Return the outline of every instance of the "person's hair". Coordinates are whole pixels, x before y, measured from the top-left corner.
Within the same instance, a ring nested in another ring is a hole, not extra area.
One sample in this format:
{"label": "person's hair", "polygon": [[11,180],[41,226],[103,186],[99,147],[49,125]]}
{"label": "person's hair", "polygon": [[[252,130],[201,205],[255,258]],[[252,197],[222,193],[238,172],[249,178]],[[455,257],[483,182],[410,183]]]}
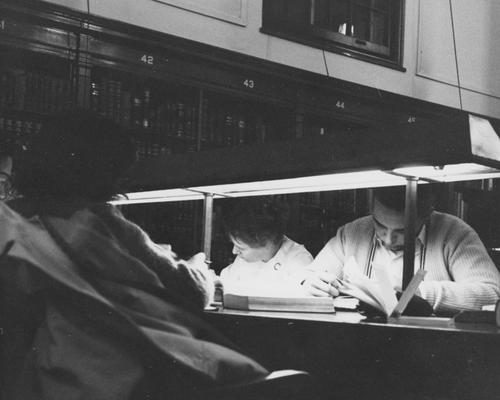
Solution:
{"label": "person's hair", "polygon": [[93,201],[107,201],[120,192],[117,181],[121,174],[135,161],[136,153],[132,140],[118,124],[88,111],[76,110],[56,115],[44,122],[40,131],[33,139],[28,149],[15,167],[16,171],[15,185],[18,192],[26,198],[35,200],[48,199],[64,200],[81,199]]}
{"label": "person's hair", "polygon": [[288,212],[288,208],[285,203],[273,199],[251,198],[242,198],[238,199],[226,200],[227,202],[224,214],[224,224],[226,232],[229,236],[240,239],[251,247],[260,247],[269,242],[278,243],[282,240],[285,234]]}
{"label": "person's hair", "polygon": [[[398,186],[396,187],[385,187],[373,189],[373,199],[376,200],[384,206],[397,212],[404,213],[405,207],[406,190],[405,187]],[[434,205],[434,195],[432,185],[427,184],[425,185],[418,185],[417,194],[417,205],[416,203],[418,217],[427,217],[432,212]]]}

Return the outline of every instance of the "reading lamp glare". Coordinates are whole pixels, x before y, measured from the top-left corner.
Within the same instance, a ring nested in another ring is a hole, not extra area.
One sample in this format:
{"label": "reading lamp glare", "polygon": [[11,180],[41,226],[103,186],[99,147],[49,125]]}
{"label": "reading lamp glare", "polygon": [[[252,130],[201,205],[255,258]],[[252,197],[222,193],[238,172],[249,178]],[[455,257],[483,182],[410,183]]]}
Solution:
{"label": "reading lamp glare", "polygon": [[378,170],[363,171],[332,174],[285,179],[270,180],[195,187],[128,193],[121,199],[112,201],[113,204],[131,204],[193,200],[202,200],[205,194],[212,194],[214,198],[260,196],[267,195],[325,191],[390,186],[405,185],[405,178]]}

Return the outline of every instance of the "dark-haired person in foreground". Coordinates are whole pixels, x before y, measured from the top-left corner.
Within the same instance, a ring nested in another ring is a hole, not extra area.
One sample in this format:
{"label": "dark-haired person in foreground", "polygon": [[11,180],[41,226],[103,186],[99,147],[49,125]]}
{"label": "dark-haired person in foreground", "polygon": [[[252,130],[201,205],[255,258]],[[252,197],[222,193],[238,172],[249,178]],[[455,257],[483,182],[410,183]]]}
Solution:
{"label": "dark-haired person in foreground", "polygon": [[233,263],[222,270],[221,278],[225,291],[256,290],[263,290],[268,289],[275,292],[289,284],[298,272],[312,262],[313,257],[304,246],[293,241],[285,235],[287,218],[287,209],[285,204],[279,201],[259,198],[245,198],[243,199],[230,200],[231,204],[224,216],[224,222],[228,236],[233,244],[233,253],[236,257]]}
{"label": "dark-haired person in foreground", "polygon": [[[500,296],[500,275],[476,232],[462,220],[454,216],[433,210],[431,186],[423,185],[419,187],[417,205],[415,271],[420,268],[427,270],[424,280],[419,286],[417,294],[429,303],[436,314],[452,314],[462,310],[480,310],[483,305],[494,304]],[[335,237],[330,240],[318,254],[309,268],[310,273],[303,283],[304,289],[310,294],[318,296],[338,295],[335,277],[342,278],[344,265],[353,256],[362,273],[376,280],[377,266],[383,267],[395,291],[401,291],[404,239],[404,215],[405,191],[404,187],[374,189],[371,215],[358,219],[339,228]]]}
{"label": "dark-haired person in foreground", "polygon": [[141,228],[126,219],[117,208],[107,202],[120,192],[116,184],[118,177],[135,161],[135,148],[118,125],[89,113],[71,112],[46,122],[26,155],[16,167],[17,187],[21,197],[6,204],[0,202],[0,299],[3,334],[2,339],[2,398],[13,400],[85,399],[100,400],[188,398],[197,391],[222,385],[257,379],[266,375],[267,371],[257,363],[240,353],[201,320],[199,315],[210,300],[214,287],[201,253],[188,260],[179,259],[169,247],[155,244]]}

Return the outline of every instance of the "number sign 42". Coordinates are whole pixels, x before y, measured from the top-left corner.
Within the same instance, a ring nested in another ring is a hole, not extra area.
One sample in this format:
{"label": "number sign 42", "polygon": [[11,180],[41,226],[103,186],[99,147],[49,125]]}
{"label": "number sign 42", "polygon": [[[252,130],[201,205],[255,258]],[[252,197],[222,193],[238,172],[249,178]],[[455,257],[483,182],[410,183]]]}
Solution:
{"label": "number sign 42", "polygon": [[146,64],[150,65],[154,65],[154,57],[151,55],[144,54],[140,59],[140,61]]}

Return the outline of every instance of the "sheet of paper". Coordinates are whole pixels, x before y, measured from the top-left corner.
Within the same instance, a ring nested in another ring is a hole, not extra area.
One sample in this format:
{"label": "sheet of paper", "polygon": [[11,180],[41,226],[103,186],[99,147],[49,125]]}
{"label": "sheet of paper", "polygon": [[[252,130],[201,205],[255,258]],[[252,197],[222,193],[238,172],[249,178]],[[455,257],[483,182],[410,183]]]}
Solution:
{"label": "sheet of paper", "polygon": [[380,295],[385,305],[385,308],[387,315],[391,315],[397,304],[398,300],[396,296],[396,292],[393,288],[385,265],[380,265],[374,264],[373,267],[375,274],[373,274],[377,277],[376,284],[380,290]]}

